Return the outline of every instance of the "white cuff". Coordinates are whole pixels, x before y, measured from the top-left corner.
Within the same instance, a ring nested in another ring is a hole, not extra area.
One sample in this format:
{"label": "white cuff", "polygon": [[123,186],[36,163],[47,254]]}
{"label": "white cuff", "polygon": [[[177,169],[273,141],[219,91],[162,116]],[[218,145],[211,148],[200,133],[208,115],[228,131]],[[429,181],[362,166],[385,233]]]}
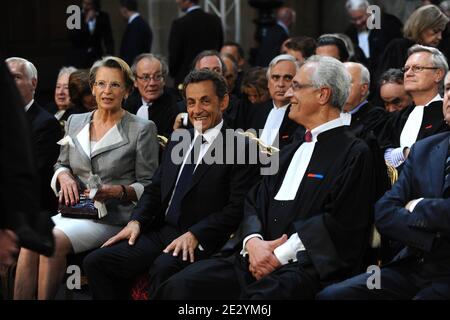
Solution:
{"label": "white cuff", "polygon": [[245,257],[248,253],[247,248],[246,250],[246,245],[248,241],[252,238],[257,237],[261,239],[262,241],[263,237],[259,234],[251,234],[244,239],[243,243],[243,247],[240,253],[241,255]]}
{"label": "white cuff", "polygon": [[57,178],[59,174],[60,173],[64,171],[69,171],[70,173],[70,169],[68,168],[62,167],[58,169],[57,169],[54,174],[51,180],[51,185],[50,185],[56,196],[57,198],[59,195],[59,193],[57,187]]}
{"label": "white cuff", "polygon": [[137,182],[130,185],[134,190],[136,194],[137,199],[138,201],[141,197],[144,191],[144,187],[141,183],[137,183]]}
{"label": "white cuff", "polygon": [[412,213],[417,204],[425,198],[418,198],[420,199],[413,200],[409,208],[409,211]]}
{"label": "white cuff", "polygon": [[396,168],[402,164],[405,160],[403,151],[404,149],[403,147],[400,147],[396,148],[390,148],[385,151],[384,157],[387,162],[391,165]]}
{"label": "white cuff", "polygon": [[294,233],[285,243],[277,247],[274,251],[275,255],[282,265],[285,265],[291,262],[296,262],[297,260],[296,255],[298,251],[306,250],[297,233]]}

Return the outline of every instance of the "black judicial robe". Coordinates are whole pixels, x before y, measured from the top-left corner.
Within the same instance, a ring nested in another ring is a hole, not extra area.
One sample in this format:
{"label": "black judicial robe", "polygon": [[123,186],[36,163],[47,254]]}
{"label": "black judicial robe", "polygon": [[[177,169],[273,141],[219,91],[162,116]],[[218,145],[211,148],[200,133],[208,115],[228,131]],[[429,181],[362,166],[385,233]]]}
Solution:
{"label": "black judicial robe", "polygon": [[[415,106],[410,106],[402,110],[394,113],[393,112],[380,134],[380,145],[383,149],[392,148],[400,147],[400,136],[410,114],[413,110]],[[442,101],[435,101],[425,107],[422,121],[416,142],[418,141],[432,135],[442,132],[448,131],[449,129],[444,120],[442,108]]]}
{"label": "black judicial robe", "polygon": [[[297,253],[307,255],[321,281],[338,281],[361,271],[361,261],[368,244],[370,226],[373,221],[373,199],[371,195],[373,187],[373,169],[371,152],[365,142],[355,137],[347,127],[338,127],[319,134],[312,157],[296,195],[294,201],[278,201],[274,199],[282,184],[292,158],[303,141],[294,142],[280,152],[280,169],[277,175],[264,177],[258,185],[253,188],[246,198],[243,221],[241,226],[242,238],[254,233],[261,234],[265,240],[273,240],[285,233],[289,236],[297,232],[307,251]],[[301,265],[305,260],[305,256],[297,262]]]}
{"label": "black judicial robe", "polygon": [[351,131],[355,133],[356,136],[359,136],[362,132],[367,131],[373,131],[374,135],[377,136],[379,135],[383,128],[388,116],[387,112],[383,108],[374,106],[369,102],[365,103],[356,113],[352,114],[351,122],[350,127]]}

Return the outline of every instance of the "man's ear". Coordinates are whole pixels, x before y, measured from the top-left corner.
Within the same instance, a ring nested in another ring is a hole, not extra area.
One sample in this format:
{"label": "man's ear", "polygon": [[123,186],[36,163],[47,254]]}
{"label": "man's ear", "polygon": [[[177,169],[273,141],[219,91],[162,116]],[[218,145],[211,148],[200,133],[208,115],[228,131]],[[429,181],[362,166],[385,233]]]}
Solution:
{"label": "man's ear", "polygon": [[332,89],[328,87],[323,87],[319,89],[318,98],[319,103],[322,105],[324,105],[330,102],[331,95],[332,91]]}
{"label": "man's ear", "polygon": [[369,89],[369,84],[367,83],[365,83],[361,85],[361,96],[363,97],[367,96]]}
{"label": "man's ear", "polygon": [[38,88],[37,87],[37,79],[36,78],[32,78],[31,83],[34,89]]}
{"label": "man's ear", "polygon": [[230,95],[226,94],[225,95],[221,101],[220,102],[220,109],[222,113],[226,111],[225,110],[228,108],[229,102],[229,96]]}
{"label": "man's ear", "polygon": [[445,77],[445,73],[444,70],[440,69],[437,69],[435,75],[436,73],[435,82],[437,83],[441,82],[444,78]]}

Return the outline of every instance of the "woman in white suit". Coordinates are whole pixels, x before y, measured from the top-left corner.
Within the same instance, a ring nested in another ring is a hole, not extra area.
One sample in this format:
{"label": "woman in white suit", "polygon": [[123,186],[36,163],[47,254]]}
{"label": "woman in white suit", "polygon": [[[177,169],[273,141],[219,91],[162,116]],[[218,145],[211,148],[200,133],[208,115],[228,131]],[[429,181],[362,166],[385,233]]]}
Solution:
{"label": "woman in white suit", "polygon": [[70,206],[79,202],[81,193],[87,196],[92,194],[87,186],[89,177],[95,175],[100,177],[102,185],[93,198],[95,205],[99,210],[99,220],[63,218],[60,213],[53,217],[54,224],[55,251],[52,257],[40,256],[35,252],[22,248],[18,260],[14,294],[16,299],[34,299],[37,291],[37,299],[53,299],[66,271],[66,256],[70,253],[78,253],[100,247],[104,242],[119,231],[129,220],[132,210],[142,194],[145,186],[151,182],[151,178],[158,165],[158,153],[157,130],[153,122],[136,117],[123,109],[122,104],[133,88],[133,77],[129,66],[121,59],[114,57],[107,57],[93,64],[90,73],[90,80],[92,91],[97,103],[98,109],[89,113],[71,115],[66,124],[66,136],[59,142],[61,149],[52,181],[52,186],[62,205]]}

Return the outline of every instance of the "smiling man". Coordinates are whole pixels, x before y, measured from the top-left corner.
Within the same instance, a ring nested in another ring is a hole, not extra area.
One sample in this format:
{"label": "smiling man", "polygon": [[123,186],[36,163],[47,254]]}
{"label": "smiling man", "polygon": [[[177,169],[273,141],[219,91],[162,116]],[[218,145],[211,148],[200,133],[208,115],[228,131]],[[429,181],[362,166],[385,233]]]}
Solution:
{"label": "smiling man", "polygon": [[238,251],[228,258],[215,258],[202,261],[188,267],[165,282],[156,293],[156,298],[167,299],[273,299],[312,299],[325,283],[337,281],[360,270],[360,262],[368,243],[368,235],[371,217],[372,159],[369,148],[362,140],[357,139],[341,121],[340,113],[347,98],[350,80],[343,64],[334,58],[313,56],[298,70],[286,95],[292,104],[288,117],[307,128],[305,139],[295,142],[283,149],[280,156],[280,168],[277,175],[264,177],[247,195],[244,210],[244,218],[241,228],[243,241]]}
{"label": "smiling man", "polygon": [[[258,178],[257,165],[249,165],[247,159],[240,158],[236,152],[238,137],[234,135],[232,147],[235,155],[234,161],[224,163],[219,161],[209,164],[204,159],[223,147],[222,154],[230,151],[229,140],[224,138],[226,127],[221,116],[229,101],[225,80],[219,75],[209,70],[192,71],[184,81],[184,93],[190,120],[197,127],[188,132],[189,142],[172,140],[167,146],[162,162],[152,180],[152,185],[146,188],[134,211],[132,219],[124,229],[85,259],[85,266],[94,299],[113,299],[128,298],[128,286],[132,285],[134,278],[150,269],[150,298],[158,285],[175,273],[195,261],[206,258],[220,249],[237,227],[242,218],[244,196]],[[187,147],[181,162],[177,164],[173,150],[181,145]]]}

